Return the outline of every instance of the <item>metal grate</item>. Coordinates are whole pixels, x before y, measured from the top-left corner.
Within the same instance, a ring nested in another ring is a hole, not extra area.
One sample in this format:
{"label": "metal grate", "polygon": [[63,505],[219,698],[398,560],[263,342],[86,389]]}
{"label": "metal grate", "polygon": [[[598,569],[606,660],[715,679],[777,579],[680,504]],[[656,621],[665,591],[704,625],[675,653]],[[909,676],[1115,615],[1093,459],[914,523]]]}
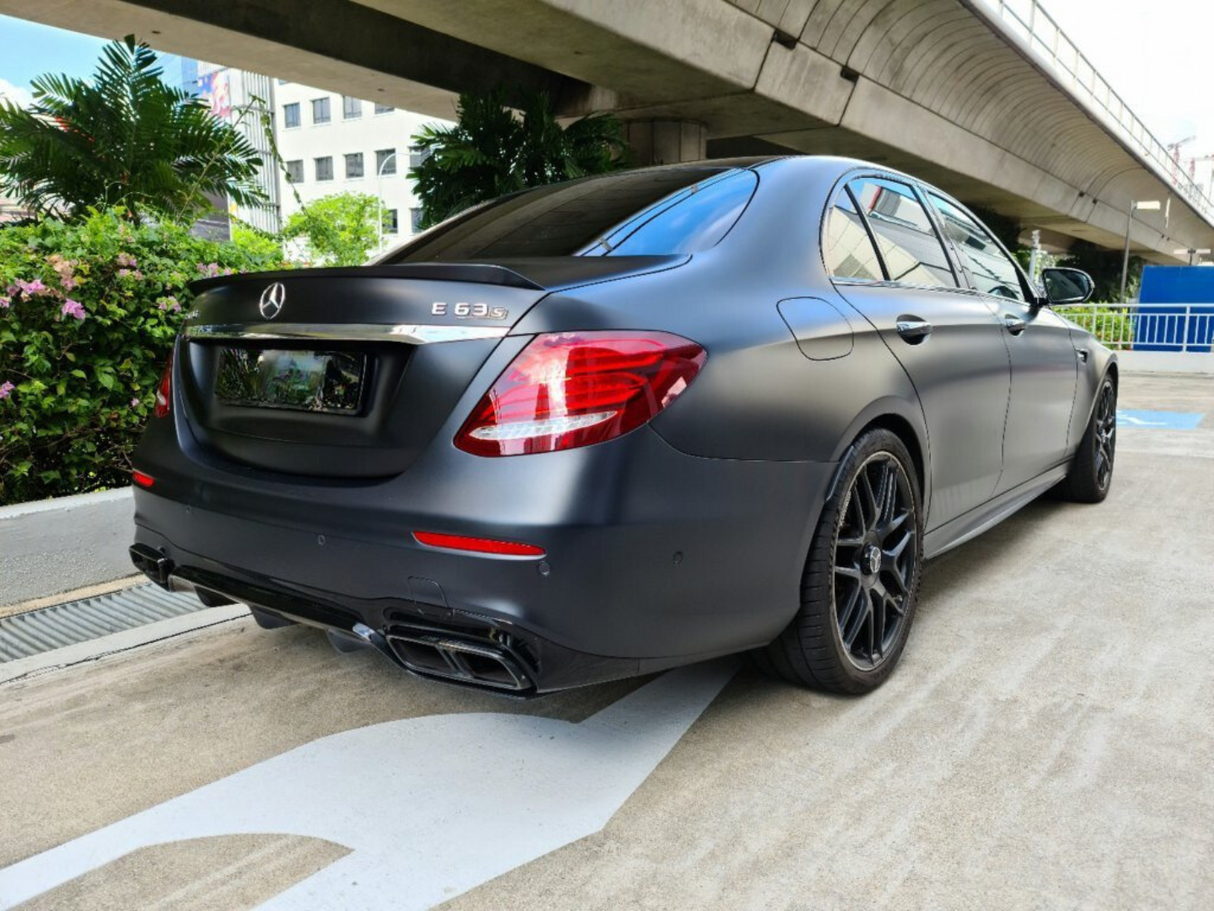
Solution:
{"label": "metal grate", "polygon": [[126,589],[95,597],[52,606],[0,619],[0,664],[23,658],[200,610],[205,607],[194,595],[168,592],[149,582]]}

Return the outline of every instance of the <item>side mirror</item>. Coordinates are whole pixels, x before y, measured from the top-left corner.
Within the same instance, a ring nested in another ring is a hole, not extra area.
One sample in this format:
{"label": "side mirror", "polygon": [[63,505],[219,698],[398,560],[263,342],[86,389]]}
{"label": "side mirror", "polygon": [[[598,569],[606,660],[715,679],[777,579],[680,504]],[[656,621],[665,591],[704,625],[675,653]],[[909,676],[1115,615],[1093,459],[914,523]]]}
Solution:
{"label": "side mirror", "polygon": [[1041,274],[1047,302],[1051,305],[1065,305],[1086,303],[1094,293],[1094,281],[1087,273],[1076,268],[1045,268]]}

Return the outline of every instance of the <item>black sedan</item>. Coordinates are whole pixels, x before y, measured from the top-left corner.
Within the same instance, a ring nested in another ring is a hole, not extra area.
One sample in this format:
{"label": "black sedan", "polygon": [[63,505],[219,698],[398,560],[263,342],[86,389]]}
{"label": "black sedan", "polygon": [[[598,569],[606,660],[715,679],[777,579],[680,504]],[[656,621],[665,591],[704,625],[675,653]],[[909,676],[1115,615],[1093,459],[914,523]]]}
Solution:
{"label": "black sedan", "polygon": [[717,161],[616,173],[517,193],[457,215],[369,266],[224,277],[204,281],[160,386],[156,413],[137,452],[135,565],[164,586],[195,591],[206,604],[246,602],[263,627],[302,623],[324,628],[339,648],[371,646],[416,674],[527,695],[677,666],[726,653],[749,651],[762,668],[796,682],[845,693],[870,691],[890,675],[909,637],[924,560],[977,535],[1054,486],[1072,499],[1095,503],[1107,495],[1113,468],[1118,367],[1113,354],[1050,307],[1087,300],[1092,280],[1077,270],[1047,270],[1039,291],[999,242],[958,200],[911,177],[850,159],[792,157]]}

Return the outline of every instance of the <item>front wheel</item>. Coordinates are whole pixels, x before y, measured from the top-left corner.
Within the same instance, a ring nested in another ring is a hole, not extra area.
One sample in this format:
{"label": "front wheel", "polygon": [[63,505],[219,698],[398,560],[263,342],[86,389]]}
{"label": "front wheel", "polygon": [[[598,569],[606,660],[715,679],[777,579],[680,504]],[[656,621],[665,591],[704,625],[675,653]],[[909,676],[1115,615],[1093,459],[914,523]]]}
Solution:
{"label": "front wheel", "polygon": [[1112,378],[1105,376],[1097,395],[1096,405],[1065,480],[1059,485],[1058,490],[1063,498],[1077,502],[1098,503],[1106,498],[1110,489],[1114,466],[1116,435],[1117,390]]}
{"label": "front wheel", "polygon": [[891,674],[905,646],[913,618],[922,570],[922,520],[919,490],[913,475],[913,462],[903,442],[889,430],[879,429],[864,433],[849,450],[841,464],[834,492],[823,508],[803,575],[801,608],[781,636],[754,655],[760,667],[792,682],[832,692],[856,694],[872,691]]}

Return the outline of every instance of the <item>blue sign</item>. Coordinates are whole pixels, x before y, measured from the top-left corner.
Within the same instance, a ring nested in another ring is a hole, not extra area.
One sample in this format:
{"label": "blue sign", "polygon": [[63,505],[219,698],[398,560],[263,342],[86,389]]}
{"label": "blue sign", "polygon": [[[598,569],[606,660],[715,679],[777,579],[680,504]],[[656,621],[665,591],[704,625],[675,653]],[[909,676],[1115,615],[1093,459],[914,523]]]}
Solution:
{"label": "blue sign", "polygon": [[1118,425],[1124,427],[1137,427],[1170,430],[1188,430],[1197,429],[1205,415],[1201,413],[1192,413],[1138,410],[1119,410],[1117,414]]}

